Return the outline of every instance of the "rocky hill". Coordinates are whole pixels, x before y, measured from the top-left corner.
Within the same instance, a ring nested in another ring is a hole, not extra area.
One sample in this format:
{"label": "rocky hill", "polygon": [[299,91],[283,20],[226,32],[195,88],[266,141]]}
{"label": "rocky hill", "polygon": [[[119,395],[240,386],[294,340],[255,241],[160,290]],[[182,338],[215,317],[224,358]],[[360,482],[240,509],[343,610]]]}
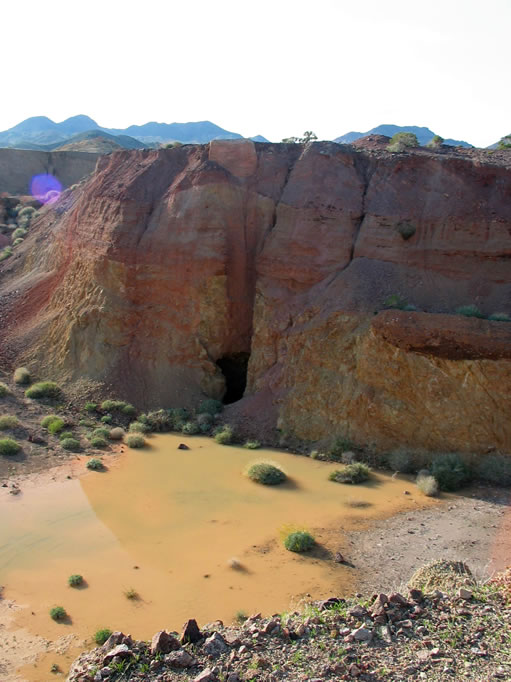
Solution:
{"label": "rocky hill", "polygon": [[[416,135],[420,145],[425,145],[433,139],[435,133],[426,127],[410,126],[399,126],[391,124],[384,124],[376,127],[366,132],[349,132],[335,139],[335,142],[346,144],[352,143],[361,138],[371,135],[383,135],[391,137],[397,133],[404,132],[409,132]],[[459,146],[469,148],[473,146],[467,142],[448,138],[444,140],[444,144],[450,146]]]}
{"label": "rocky hill", "polygon": [[71,381],[83,377],[112,383],[119,394],[142,407],[191,405],[205,395],[220,398],[229,391],[228,417],[264,439],[297,437],[311,442],[341,436],[381,450],[401,445],[435,451],[511,449],[511,315],[511,158],[508,152],[414,150],[405,154],[389,154],[383,145],[369,149],[328,143],[273,145],[240,140],[154,151],[119,152],[100,158],[95,174],[76,191],[65,193],[58,203],[41,211],[24,242],[0,267],[0,353],[3,366],[27,364],[47,378]]}

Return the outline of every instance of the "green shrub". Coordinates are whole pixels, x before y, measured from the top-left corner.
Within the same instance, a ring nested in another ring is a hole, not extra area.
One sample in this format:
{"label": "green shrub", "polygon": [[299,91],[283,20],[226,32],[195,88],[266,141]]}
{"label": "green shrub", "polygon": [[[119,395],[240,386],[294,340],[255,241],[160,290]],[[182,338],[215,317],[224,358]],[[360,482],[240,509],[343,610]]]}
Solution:
{"label": "green shrub", "polygon": [[413,148],[419,146],[417,138],[415,134],[408,132],[399,132],[394,135],[391,139],[389,145],[387,146],[387,150],[393,152],[399,152],[403,151],[408,148]]}
{"label": "green shrub", "polygon": [[94,420],[83,418],[81,419],[80,419],[78,423],[80,426],[89,427],[93,427],[95,424]]}
{"label": "green shrub", "polygon": [[231,443],[234,436],[232,428],[228,425],[225,425],[219,429],[215,434],[214,438],[217,443],[225,445]]}
{"label": "green shrub", "polygon": [[283,470],[276,465],[270,462],[255,462],[248,467],[246,474],[253,481],[265,485],[277,485],[284,482],[287,477]]}
{"label": "green shrub", "polygon": [[0,262],[4,261],[5,260],[11,256],[13,252],[11,247],[7,246],[1,251],[0,252]]}
{"label": "green shrub", "polygon": [[27,232],[28,231],[22,228],[16,228],[12,234],[12,240],[17,240],[15,239],[22,238],[22,239],[26,236]]}
{"label": "green shrub", "polygon": [[17,417],[12,415],[0,415],[0,431],[6,430],[10,430],[15,429],[21,426],[21,424]]}
{"label": "green shrub", "polygon": [[22,238],[17,238],[12,242],[12,246],[15,247],[16,247],[22,243],[23,243],[24,239]]}
{"label": "green shrub", "polygon": [[479,309],[476,305],[471,304],[469,305],[461,306],[455,309],[456,314],[462,315],[467,317],[471,317],[484,318],[484,315]]}
{"label": "green shrub", "polygon": [[200,429],[199,425],[195,422],[191,421],[184,423],[182,429],[182,433],[189,435],[195,435],[199,433]]}
{"label": "green shrub", "polygon": [[388,457],[388,462],[391,469],[396,472],[405,473],[412,473],[415,469],[414,458],[409,452],[403,449],[398,449],[390,454]]}
{"label": "green shrub", "polygon": [[394,294],[389,296],[384,300],[383,304],[385,308],[394,309],[404,310],[408,306],[408,302],[403,298],[397,294]]}
{"label": "green shrub", "polygon": [[130,404],[123,401],[108,399],[101,403],[101,410],[105,412],[117,411],[127,415],[133,415],[136,411],[134,407]]}
{"label": "green shrub", "polygon": [[506,313],[502,312],[497,312],[499,313],[494,313],[489,316],[488,319],[492,321],[511,322],[511,316]]}
{"label": "green shrub", "polygon": [[110,440],[122,440],[125,434],[124,429],[120,427],[115,427],[110,431],[109,436]]}
{"label": "green shrub", "polygon": [[260,448],[261,445],[259,441],[255,440],[253,441],[247,440],[249,441],[246,441],[243,447],[251,450]]}
{"label": "green shrub", "polygon": [[37,210],[33,207],[31,206],[27,206],[20,209],[17,214],[18,218],[24,218],[28,217],[32,218],[37,214]]}
{"label": "green shrub", "polygon": [[41,426],[46,429],[48,429],[49,425],[55,420],[59,420],[61,418],[57,416],[59,415],[52,414],[44,417],[41,421]]}
{"label": "green shrub", "polygon": [[284,545],[287,550],[300,553],[310,550],[315,545],[315,539],[308,531],[296,531],[288,534],[284,541]]}
{"label": "green shrub", "polygon": [[352,442],[349,438],[345,437],[337,437],[330,448],[327,453],[328,458],[334,461],[341,461],[342,455],[344,452],[353,450],[354,446]]}
{"label": "green shrub", "polygon": [[111,630],[107,628],[103,628],[96,631],[94,635],[94,639],[95,643],[99,646],[101,646],[108,640],[112,633],[112,630]]}
{"label": "green shrub", "polygon": [[416,227],[408,221],[403,221],[398,224],[396,228],[398,232],[405,241],[409,239],[414,235],[416,231]]}
{"label": "green shrub", "polygon": [[1,382],[0,383],[0,398],[4,397],[10,393],[8,386],[5,383]]}
{"label": "green shrub", "polygon": [[432,139],[426,144],[427,147],[432,148],[436,148],[441,147],[444,142],[444,140],[441,136],[437,135],[434,135]]}
{"label": "green shrub", "polygon": [[478,464],[477,473],[481,479],[493,485],[506,487],[507,486],[511,486],[511,457],[496,454],[487,456]]}
{"label": "green shrub", "polygon": [[84,580],[82,575],[76,574],[72,574],[68,579],[68,585],[71,587],[78,587],[82,585],[83,585]]}
{"label": "green shrub", "polygon": [[147,433],[150,431],[150,427],[146,424],[138,421],[133,421],[129,426],[129,432],[132,433]]}
{"label": "green shrub", "polygon": [[74,436],[72,432],[68,431],[64,431],[59,434],[59,439],[62,440],[66,439],[67,438],[73,438]]}
{"label": "green shrub", "polygon": [[62,439],[61,442],[61,446],[66,450],[73,452],[78,452],[80,449],[80,442],[76,439],[72,437],[67,437],[69,438]]}
{"label": "green shrub", "polygon": [[90,439],[90,443],[93,448],[102,449],[107,447],[108,443],[106,439],[102,436],[97,435],[99,436],[92,436]]}
{"label": "green shrub", "polygon": [[142,435],[138,434],[128,434],[126,437],[126,444],[131,448],[136,449],[144,447],[146,443],[145,439]]}
{"label": "green shrub", "polygon": [[61,395],[61,390],[59,386],[54,382],[50,381],[44,382],[39,382],[35,384],[25,391],[26,397],[34,399],[47,398],[57,398]]}
{"label": "green shrub", "polygon": [[110,429],[106,427],[99,427],[94,429],[91,435],[94,437],[109,438],[110,433]]}
{"label": "green shrub", "polygon": [[199,426],[206,425],[210,428],[211,428],[214,422],[214,419],[212,415],[208,413],[200,413],[199,415],[198,413],[196,420],[199,425]]}
{"label": "green shrub", "polygon": [[88,461],[86,467],[90,470],[97,471],[101,471],[105,468],[101,460],[97,458],[93,458]]}
{"label": "green shrub", "polygon": [[223,408],[223,404],[221,401],[214,399],[205,399],[200,405],[197,411],[198,414],[209,414],[212,416],[222,412]]}
{"label": "green shrub", "polygon": [[106,424],[110,424],[112,421],[112,415],[108,414],[103,416],[100,419],[101,423]]}
{"label": "green shrub", "polygon": [[20,367],[15,370],[13,378],[15,383],[21,385],[25,385],[30,383],[31,378],[28,369],[24,367]]}
{"label": "green shrub", "polygon": [[417,486],[422,493],[426,496],[431,497],[437,496],[439,491],[438,483],[434,476],[430,475],[426,475],[422,474],[422,475],[417,476],[416,482]]}
{"label": "green shrub", "polygon": [[136,410],[134,406],[128,403],[127,403],[121,408],[121,412],[125,415],[129,416],[133,416],[136,412]]}
{"label": "green shrub", "polygon": [[55,435],[61,432],[64,428],[65,424],[64,420],[58,417],[56,417],[48,424],[47,429],[51,434]]}
{"label": "green shrub", "polygon": [[329,480],[339,483],[354,484],[358,484],[367,481],[370,476],[370,469],[366,464],[359,462],[355,462],[347,465],[344,469],[331,472],[329,476]]}
{"label": "green shrub", "polygon": [[12,439],[10,438],[4,438],[0,440],[0,455],[5,456],[13,456],[17,454],[21,449],[21,445]]}
{"label": "green shrub", "polygon": [[431,472],[438,483],[440,490],[447,491],[454,491],[468,484],[470,480],[471,476],[469,469],[463,459],[457,453],[448,453],[436,456],[432,463]]}
{"label": "green shrub", "polygon": [[86,402],[84,408],[84,410],[90,413],[96,412],[97,410],[97,403],[91,402]]}
{"label": "green shrub", "polygon": [[51,609],[50,610],[50,616],[53,620],[58,622],[63,620],[67,618],[67,613],[63,607],[61,606],[56,606]]}

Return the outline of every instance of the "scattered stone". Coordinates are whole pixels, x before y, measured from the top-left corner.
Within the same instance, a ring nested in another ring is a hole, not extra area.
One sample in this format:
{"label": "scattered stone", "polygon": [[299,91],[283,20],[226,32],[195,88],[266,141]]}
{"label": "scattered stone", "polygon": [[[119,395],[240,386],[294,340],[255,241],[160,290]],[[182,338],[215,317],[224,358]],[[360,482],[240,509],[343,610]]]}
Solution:
{"label": "scattered stone", "polygon": [[360,676],[362,672],[360,668],[354,663],[352,663],[349,667],[349,673],[351,677],[358,677]]}
{"label": "scattered stone", "polygon": [[167,654],[164,658],[165,662],[172,667],[180,669],[191,667],[197,664],[197,660],[186,651],[183,649]]}
{"label": "scattered stone", "polygon": [[179,650],[181,646],[177,639],[164,630],[156,633],[153,637],[151,643],[150,651],[152,655],[159,653],[167,654],[172,651]]}
{"label": "scattered stone", "polygon": [[178,446],[178,449],[183,450],[189,450],[190,448],[186,444],[182,443],[181,442]]}
{"label": "scattered stone", "polygon": [[372,632],[366,628],[362,627],[356,629],[351,632],[351,636],[357,641],[370,641],[372,638]]}
{"label": "scattered stone", "polygon": [[202,639],[202,635],[197,623],[196,619],[190,619],[184,624],[180,639],[181,644],[189,643],[197,643]]}
{"label": "scattered stone", "polygon": [[202,671],[199,675],[194,678],[193,682],[217,682],[218,678],[217,677],[210,668],[206,668],[206,669]]}
{"label": "scattered stone", "polygon": [[465,600],[471,600],[473,595],[472,591],[462,587],[458,589],[457,595],[458,597]]}
{"label": "scattered stone", "polygon": [[422,602],[424,598],[423,594],[421,590],[415,588],[411,588],[409,591],[409,595],[412,600],[416,602]]}
{"label": "scattered stone", "polygon": [[366,617],[368,614],[367,610],[362,606],[361,605],[357,605],[348,611],[348,612],[351,616],[360,620]]}
{"label": "scattered stone", "polygon": [[125,644],[119,644],[110,651],[103,659],[103,666],[107,666],[113,659],[117,657],[122,660],[133,656],[133,653],[129,647]]}
{"label": "scattered stone", "polygon": [[217,657],[229,650],[229,646],[221,635],[217,631],[210,636],[210,637],[206,639],[204,646],[204,650],[209,656]]}
{"label": "scattered stone", "polygon": [[406,607],[410,606],[409,602],[399,593],[394,592],[390,594],[389,598],[389,602],[393,604],[395,604]]}
{"label": "scattered stone", "polygon": [[344,563],[345,561],[344,557],[343,556],[340,552],[336,552],[334,556],[334,562],[339,563]]}
{"label": "scattered stone", "polygon": [[324,611],[330,609],[337,604],[344,602],[345,601],[341,599],[336,597],[330,597],[329,599],[323,600],[318,603],[318,607],[320,611]]}

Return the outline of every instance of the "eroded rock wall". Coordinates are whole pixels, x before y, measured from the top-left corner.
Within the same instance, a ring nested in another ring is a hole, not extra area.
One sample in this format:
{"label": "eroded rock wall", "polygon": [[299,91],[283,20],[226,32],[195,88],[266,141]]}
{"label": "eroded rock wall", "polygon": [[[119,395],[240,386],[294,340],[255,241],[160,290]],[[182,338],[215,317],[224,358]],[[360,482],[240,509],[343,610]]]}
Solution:
{"label": "eroded rock wall", "polygon": [[[511,448],[511,324],[453,316],[456,306],[476,303],[486,314],[511,311],[511,173],[507,166],[439,155],[424,150],[396,155],[327,143],[300,145],[255,144],[244,139],[155,151],[120,152],[101,159],[93,178],[77,192],[67,192],[55,207],[44,209],[26,241],[3,268],[0,283],[3,298],[1,338],[4,362],[28,362],[46,376],[72,380],[84,376],[112,383],[120,394],[143,406],[194,404],[203,395],[222,397],[226,382],[215,361],[229,354],[250,353],[246,397],[230,409],[233,418],[272,427],[311,441],[342,435],[383,448],[404,444],[438,450]],[[417,312],[383,311],[390,295],[417,307]]]}

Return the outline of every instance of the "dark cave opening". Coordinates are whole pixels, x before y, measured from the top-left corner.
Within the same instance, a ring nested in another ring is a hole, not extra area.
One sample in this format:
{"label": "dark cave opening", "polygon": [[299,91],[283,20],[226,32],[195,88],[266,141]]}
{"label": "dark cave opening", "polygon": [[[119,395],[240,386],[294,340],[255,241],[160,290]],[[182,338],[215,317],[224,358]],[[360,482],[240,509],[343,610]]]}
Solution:
{"label": "dark cave opening", "polygon": [[250,354],[245,352],[239,352],[223,356],[216,363],[222,372],[225,378],[226,391],[223,400],[223,404],[230,404],[240,400],[243,396],[246,387],[247,379],[247,371]]}

